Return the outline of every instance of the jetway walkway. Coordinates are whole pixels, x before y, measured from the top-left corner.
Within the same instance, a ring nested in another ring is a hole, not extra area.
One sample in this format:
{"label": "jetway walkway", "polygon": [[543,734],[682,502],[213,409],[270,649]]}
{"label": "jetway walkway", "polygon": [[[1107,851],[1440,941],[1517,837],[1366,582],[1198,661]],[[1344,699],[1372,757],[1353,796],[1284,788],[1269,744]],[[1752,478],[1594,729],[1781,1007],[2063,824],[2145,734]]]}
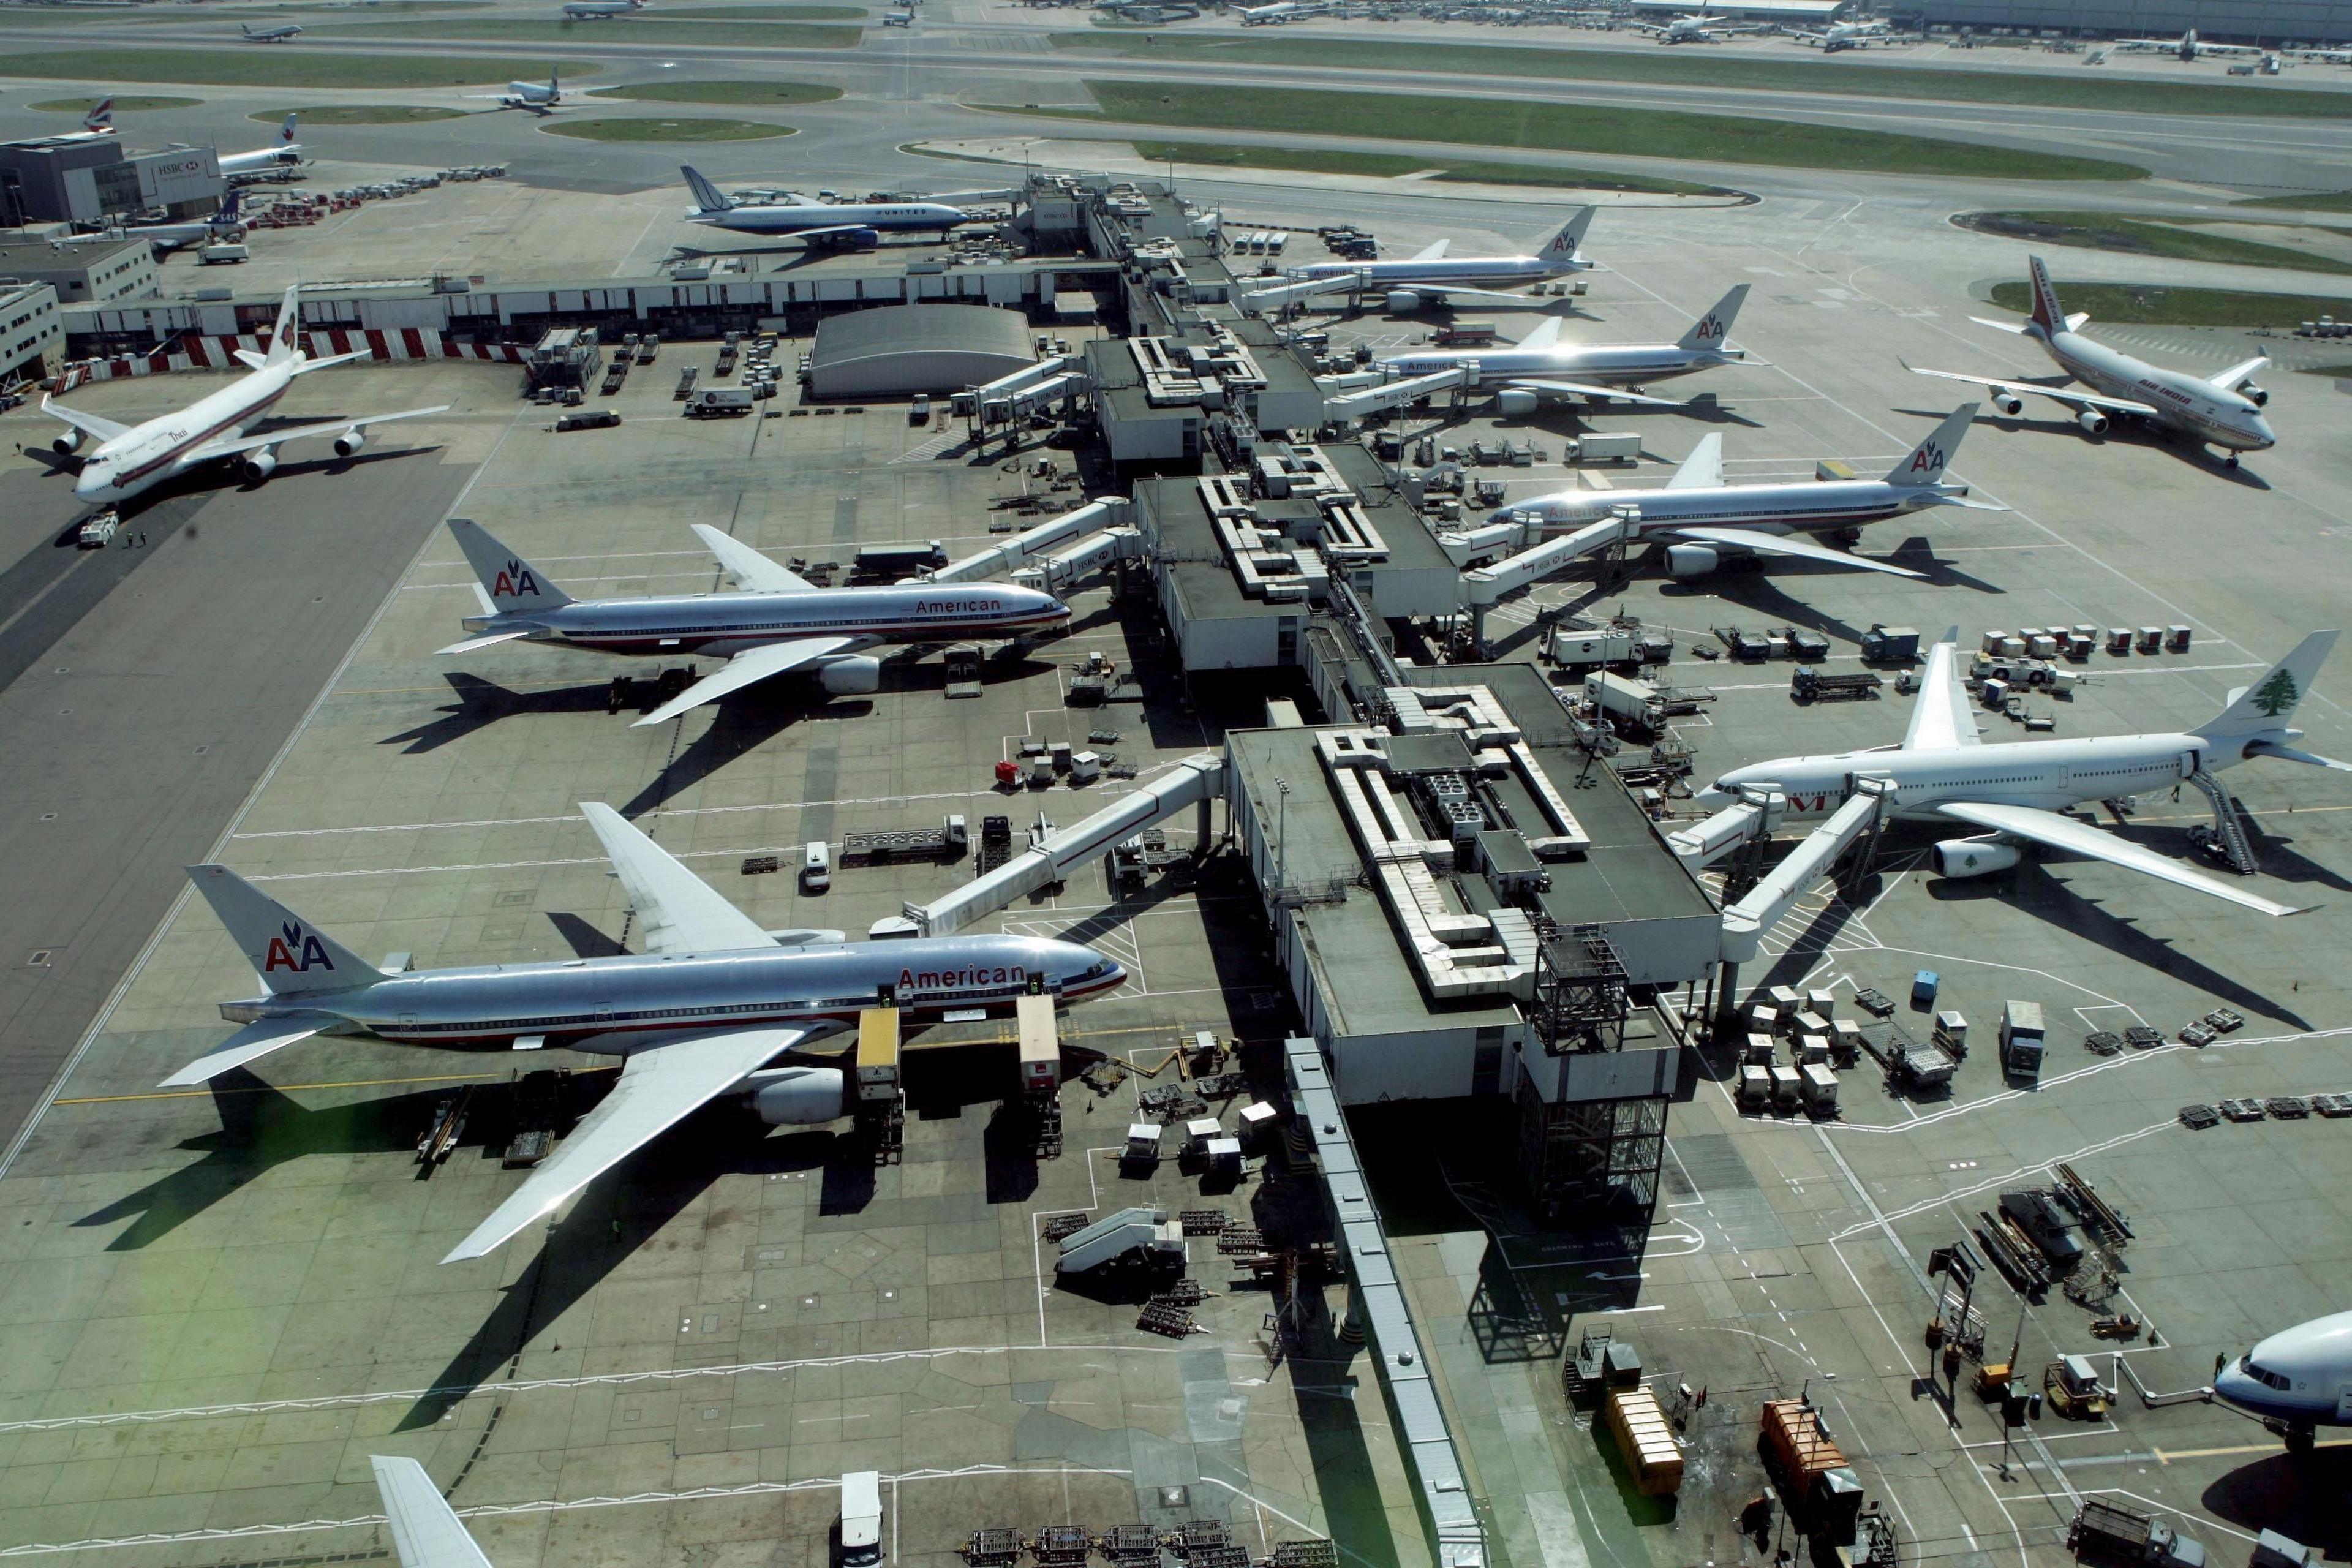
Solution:
{"label": "jetway walkway", "polygon": [[1724,910],[1721,956],[1725,964],[1735,965],[1752,960],[1759,950],[1762,937],[1822,878],[1854,842],[1880,824],[1894,792],[1891,781],[1862,777],[1846,801],[1748,893]]}
{"label": "jetway walkway", "polygon": [[1326,418],[1335,419],[1349,418],[1408,405],[1433,393],[1470,384],[1475,374],[1466,368],[1455,368],[1425,375],[1399,380],[1326,397]]}
{"label": "jetway walkway", "polygon": [[1094,529],[1108,529],[1124,524],[1131,505],[1125,497],[1103,497],[1026,531],[1003,542],[936,570],[923,580],[935,583],[968,582],[990,578],[1026,564],[1052,547]]}
{"label": "jetway walkway", "polygon": [[1165,774],[1117,799],[1076,826],[1055,831],[1030,849],[951,893],[925,905],[906,904],[901,914],[876,923],[870,933],[873,937],[949,935],[1003,909],[1030,893],[1066,879],[1069,872],[1103,856],[1115,845],[1192,806],[1202,813],[1202,842],[1207,841],[1206,820],[1211,804],[1224,793],[1226,764],[1220,753],[1202,753],[1180,762]]}

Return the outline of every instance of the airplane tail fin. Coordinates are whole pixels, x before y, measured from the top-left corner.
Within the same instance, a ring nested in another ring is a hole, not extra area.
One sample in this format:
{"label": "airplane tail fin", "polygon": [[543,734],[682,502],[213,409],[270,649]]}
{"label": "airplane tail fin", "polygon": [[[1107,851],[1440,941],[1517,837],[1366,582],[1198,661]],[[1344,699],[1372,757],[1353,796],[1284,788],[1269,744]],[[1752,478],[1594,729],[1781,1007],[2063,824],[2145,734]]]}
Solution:
{"label": "airplane tail fin", "polygon": [[2073,329],[2060,302],[2044,261],[2040,256],[2029,258],[2033,308],[2030,319],[2048,335]]}
{"label": "airplane tail fin", "polygon": [[265,357],[265,363],[268,365],[282,364],[294,358],[299,351],[299,283],[289,287],[285,292],[276,321],[271,342]]}
{"label": "airplane tail fin", "polygon": [[2311,632],[2297,647],[2251,686],[2234,690],[2223,710],[2212,721],[2199,727],[2198,732],[2210,738],[2241,737],[2285,730],[2340,634],[2334,629]]}
{"label": "airplane tail fin", "polygon": [[244,187],[233,185],[226,195],[212,222],[215,227],[227,226],[242,221],[241,205]]}
{"label": "airplane tail fin", "polygon": [[734,204],[704,175],[691,165],[681,165],[681,173],[694,195],[698,207],[708,212],[718,212],[730,209]]}
{"label": "airplane tail fin", "polygon": [[1738,312],[1749,290],[1749,285],[1743,283],[1735,286],[1711,309],[1698,319],[1678,341],[1677,346],[1685,350],[1716,350],[1723,347]]}
{"label": "airplane tail fin", "polygon": [[1556,265],[1573,261],[1579,258],[1581,243],[1597,213],[1597,207],[1587,205],[1578,209],[1556,233],[1536,252],[1540,259]]}
{"label": "airplane tail fin", "polygon": [[508,548],[470,519],[450,518],[446,524],[464,552],[495,609],[499,613],[546,611],[572,603],[571,597],[554,586],[544,574]]}
{"label": "airplane tail fin", "polygon": [[89,131],[102,132],[111,131],[115,100],[112,96],[109,96],[96,104],[86,116],[84,121],[85,128]]}
{"label": "airplane tail fin", "polygon": [[299,111],[288,113],[282,123],[279,141],[284,143],[291,144],[295,139]]}
{"label": "airplane tail fin", "polygon": [[356,989],[373,984],[383,977],[380,971],[224,866],[208,864],[188,867],[189,876],[272,994]]}
{"label": "airplane tail fin", "polygon": [[1981,405],[1973,401],[1958,406],[1885,476],[1885,483],[1901,486],[1931,486],[1941,482],[1947,468]]}

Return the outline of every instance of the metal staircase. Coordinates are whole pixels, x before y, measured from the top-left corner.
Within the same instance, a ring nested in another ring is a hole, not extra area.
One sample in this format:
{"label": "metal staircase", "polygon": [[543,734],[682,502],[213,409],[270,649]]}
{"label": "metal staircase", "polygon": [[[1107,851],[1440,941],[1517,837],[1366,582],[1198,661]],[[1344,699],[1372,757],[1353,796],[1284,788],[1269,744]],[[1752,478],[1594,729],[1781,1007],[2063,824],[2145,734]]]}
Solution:
{"label": "metal staircase", "polygon": [[2253,875],[2258,868],[2257,858],[2236,802],[2219,778],[2200,766],[2189,775],[2189,782],[2206,795],[2216,815],[2211,841],[2218,844],[2227,866],[2240,875]]}

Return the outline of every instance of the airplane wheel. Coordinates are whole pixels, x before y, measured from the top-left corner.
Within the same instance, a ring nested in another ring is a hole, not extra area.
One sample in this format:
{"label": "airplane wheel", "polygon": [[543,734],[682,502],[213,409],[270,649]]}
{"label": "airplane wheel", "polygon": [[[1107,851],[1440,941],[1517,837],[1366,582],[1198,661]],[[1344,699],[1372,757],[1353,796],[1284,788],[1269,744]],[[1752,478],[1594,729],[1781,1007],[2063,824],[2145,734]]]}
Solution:
{"label": "airplane wheel", "polygon": [[2293,1428],[2284,1435],[2285,1450],[2291,1455],[2303,1456],[2311,1454],[2315,1448],[2315,1430],[2309,1428]]}
{"label": "airplane wheel", "polygon": [[2240,467],[2241,459],[2238,454],[2233,452],[2225,456],[2223,462],[2225,468],[2234,470]]}

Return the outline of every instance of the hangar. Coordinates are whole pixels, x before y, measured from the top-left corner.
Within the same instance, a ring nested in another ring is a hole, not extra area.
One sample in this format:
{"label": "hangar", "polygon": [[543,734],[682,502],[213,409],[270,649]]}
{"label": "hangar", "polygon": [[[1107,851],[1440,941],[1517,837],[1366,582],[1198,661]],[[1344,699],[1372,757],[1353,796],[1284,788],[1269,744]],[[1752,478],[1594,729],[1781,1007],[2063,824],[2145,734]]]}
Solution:
{"label": "hangar", "polygon": [[819,398],[950,393],[989,383],[1034,363],[1035,356],[1026,319],[1015,310],[961,304],[920,303],[859,310],[824,320],[818,326],[810,357],[809,394]]}

